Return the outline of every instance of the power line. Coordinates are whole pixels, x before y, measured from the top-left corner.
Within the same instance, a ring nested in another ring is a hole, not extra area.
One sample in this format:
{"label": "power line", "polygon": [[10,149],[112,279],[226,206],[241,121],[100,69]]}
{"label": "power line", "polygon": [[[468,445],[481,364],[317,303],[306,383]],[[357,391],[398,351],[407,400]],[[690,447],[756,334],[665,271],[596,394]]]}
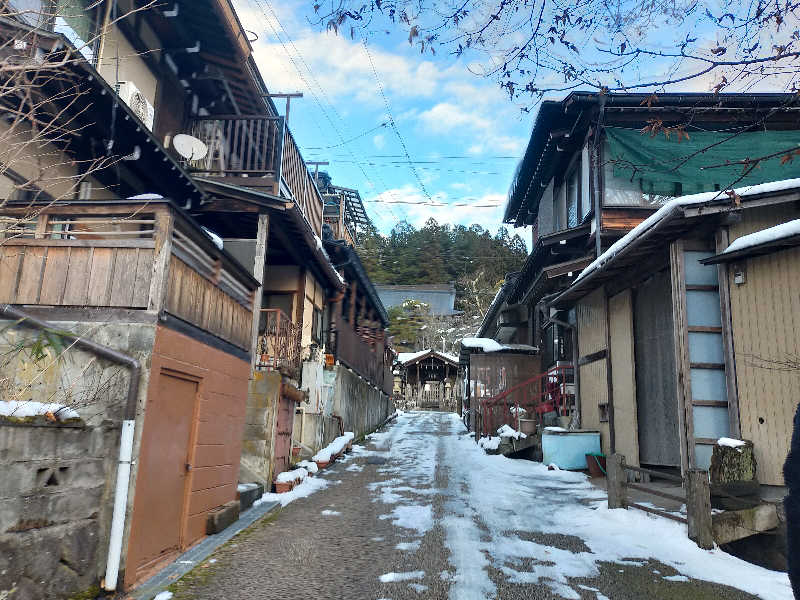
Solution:
{"label": "power line", "polygon": [[[344,137],[323,105],[318,94],[309,82],[266,13],[263,4],[268,9],[275,21],[283,32],[287,41],[292,47],[299,59],[303,64],[322,95],[340,122],[344,122],[333,104],[327,96],[324,89],[316,78],[312,70],[295,45],[287,31],[278,17],[276,12],[268,0],[251,0],[251,5],[254,1],[262,15],[278,41],[301,79],[311,94],[312,98],[338,137],[342,146],[346,149],[361,172],[368,184],[372,185],[372,180],[361,165],[356,156],[349,147]],[[392,193],[379,176],[379,181],[387,193]],[[393,217],[398,221],[399,219],[390,208]]]}
{"label": "power line", "polygon": [[396,135],[412,172],[416,178],[425,196],[432,200],[431,196],[428,192],[422,179],[414,166],[408,151],[404,140],[398,129],[391,111],[391,108],[382,83],[379,77],[367,45],[366,39],[364,39],[362,44],[368,59],[381,96],[383,99],[389,120],[389,124]]}

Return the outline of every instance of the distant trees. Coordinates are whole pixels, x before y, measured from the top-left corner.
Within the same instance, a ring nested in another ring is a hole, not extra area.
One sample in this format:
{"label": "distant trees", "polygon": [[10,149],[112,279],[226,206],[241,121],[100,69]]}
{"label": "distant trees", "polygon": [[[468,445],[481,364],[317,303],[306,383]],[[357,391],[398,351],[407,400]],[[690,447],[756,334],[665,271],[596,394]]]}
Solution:
{"label": "distant trees", "polygon": [[476,224],[470,226],[442,224],[430,218],[422,228],[417,229],[406,222],[401,222],[386,237],[373,230],[364,235],[358,251],[364,265],[373,282],[394,285],[436,284],[454,282],[458,292],[455,309],[476,311],[488,305],[506,274],[520,269],[527,256],[527,247],[519,235],[511,236],[506,229],[501,227],[496,235]]}
{"label": "distant trees", "polygon": [[386,237],[373,230],[363,236],[358,252],[372,282],[396,285],[440,284],[454,282],[457,290],[455,309],[465,313],[459,317],[434,318],[427,307],[415,301],[389,310],[390,324],[389,333],[393,336],[395,347],[401,350],[420,350],[429,346],[454,352],[456,339],[474,333],[507,273],[519,271],[527,256],[527,247],[519,235],[512,236],[502,227],[495,235],[477,224],[470,226],[442,224],[431,218],[418,230],[406,222],[399,223]]}

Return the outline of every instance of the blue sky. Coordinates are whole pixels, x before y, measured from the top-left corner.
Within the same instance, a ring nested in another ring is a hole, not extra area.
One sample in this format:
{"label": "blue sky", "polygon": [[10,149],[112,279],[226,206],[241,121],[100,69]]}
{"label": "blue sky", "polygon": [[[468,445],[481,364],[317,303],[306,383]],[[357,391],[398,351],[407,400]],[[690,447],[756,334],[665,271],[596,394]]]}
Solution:
{"label": "blue sky", "polygon": [[[479,224],[495,232],[502,219],[502,208],[513,174],[531,131],[532,115],[520,111],[494,81],[471,74],[469,64],[446,53],[434,56],[409,45],[401,28],[388,34],[371,34],[367,51],[360,39],[324,31],[308,22],[314,16],[310,1],[285,0],[279,3],[262,0],[234,0],[243,26],[260,37],[253,43],[256,60],[271,92],[302,92],[305,97],[292,101],[289,125],[306,160],[331,161],[328,169],[337,185],[359,189],[368,212],[381,231],[386,232],[403,219],[418,227],[431,216],[441,223]],[[391,113],[400,136],[387,123]],[[275,100],[283,113],[283,100]]]}

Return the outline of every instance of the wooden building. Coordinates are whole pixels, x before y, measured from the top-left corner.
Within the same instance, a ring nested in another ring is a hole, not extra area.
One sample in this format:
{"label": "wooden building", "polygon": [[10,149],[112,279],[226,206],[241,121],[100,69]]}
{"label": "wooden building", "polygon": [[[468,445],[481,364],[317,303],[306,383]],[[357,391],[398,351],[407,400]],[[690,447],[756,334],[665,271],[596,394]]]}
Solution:
{"label": "wooden building", "polygon": [[[779,157],[762,163],[741,178],[742,172],[724,164],[761,151],[767,156],[777,147],[793,147],[797,137],[797,98],[786,94],[606,94],[573,91],[562,101],[543,101],[506,202],[504,221],[517,227],[530,227],[533,249],[520,272],[509,277],[485,317],[477,334],[503,342],[528,344],[541,348],[542,371],[557,365],[576,362],[578,353],[588,353],[600,342],[584,341],[580,350],[574,340],[575,311],[548,309],[547,300],[567,288],[588,264],[672,197],[724,188],[734,181],[743,186],[800,175],[800,164],[796,161],[781,166]],[[732,130],[742,129],[730,143],[717,144]],[[757,121],[759,130],[747,130]],[[703,169],[713,164],[719,168]]]}
{"label": "wooden building", "polygon": [[792,418],[800,398],[796,366],[800,328],[796,281],[800,265],[797,247],[800,242],[800,178],[738,189],[732,194],[708,193],[682,197],[666,204],[655,216],[633,230],[588,267],[574,284],[552,301],[558,310],[576,309],[579,353],[579,401],[583,427],[601,430],[604,452],[624,454],[629,464],[670,469],[683,473],[692,468],[708,469],[714,447],[722,436],[753,441],[759,483],[768,486],[783,486],[782,469],[792,434]]}
{"label": "wooden building", "polygon": [[399,391],[396,401],[404,410],[435,410],[456,412],[460,409],[461,399],[461,388],[458,370],[458,357],[445,353],[430,349],[412,353],[400,353],[397,358],[397,373],[396,378]]}
{"label": "wooden building", "polygon": [[[97,338],[143,364],[134,415],[122,415],[120,394],[127,381],[104,388],[93,404],[79,407],[94,427],[105,427],[106,455],[118,456],[123,423],[133,423],[133,465],[122,517],[120,588],[132,586],[205,536],[210,514],[236,505],[238,474],[249,458],[250,472],[269,485],[275,473],[289,467],[292,428],[304,359],[323,361],[331,308],[347,288],[322,246],[323,198],[301,156],[284,116],[280,116],[256,67],[248,37],[228,0],[179,1],[141,9],[129,1],[67,4],[74,13],[63,19],[49,19],[52,3],[11,1],[9,15],[0,15],[3,59],[38,73],[39,119],[52,119],[57,131],[50,139],[24,118],[2,120],[0,135],[17,141],[0,147],[0,300],[66,330]],[[42,380],[41,394],[96,368],[94,358],[82,356],[74,366],[57,365],[65,376]],[[5,364],[2,376],[25,387],[28,366],[12,361]],[[111,513],[97,513],[99,546],[109,547]],[[178,150],[189,134],[208,151],[199,159]],[[111,461],[103,495],[113,499],[116,464]],[[266,369],[276,373],[269,398],[262,385]],[[98,582],[106,567],[106,553],[95,555]],[[8,95],[3,110],[21,110]],[[30,517],[47,523],[47,514]]]}

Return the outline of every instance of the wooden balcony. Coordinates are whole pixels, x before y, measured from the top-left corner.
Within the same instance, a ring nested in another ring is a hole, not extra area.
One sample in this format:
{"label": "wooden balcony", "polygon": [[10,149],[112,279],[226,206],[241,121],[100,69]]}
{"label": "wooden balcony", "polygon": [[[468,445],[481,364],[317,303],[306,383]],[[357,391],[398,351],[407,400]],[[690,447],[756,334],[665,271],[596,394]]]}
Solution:
{"label": "wooden balcony", "polygon": [[281,310],[276,308],[261,309],[263,329],[259,331],[257,351],[256,367],[265,370],[278,370],[299,381],[301,363],[301,346],[302,330],[300,326],[293,323],[289,317]]}
{"label": "wooden balcony", "polygon": [[323,204],[322,198],[310,174],[291,133],[282,117],[255,115],[246,115],[199,117],[193,120],[190,128],[191,134],[204,142],[208,147],[208,154],[201,159],[185,161],[188,170],[201,177],[226,178],[224,182],[254,189],[293,200],[317,235],[321,235]]}
{"label": "wooden balcony", "polygon": [[6,206],[0,212],[0,303],[79,308],[110,308],[149,311],[171,315],[249,352],[251,343],[253,293],[258,284],[238,262],[217,247],[197,225],[164,199],[146,202],[80,201],[34,208]]}
{"label": "wooden balcony", "polygon": [[370,344],[354,331],[346,321],[338,321],[336,331],[336,359],[360,375],[365,379],[389,395],[391,395],[393,383],[393,377],[390,365],[385,364],[383,343]]}

